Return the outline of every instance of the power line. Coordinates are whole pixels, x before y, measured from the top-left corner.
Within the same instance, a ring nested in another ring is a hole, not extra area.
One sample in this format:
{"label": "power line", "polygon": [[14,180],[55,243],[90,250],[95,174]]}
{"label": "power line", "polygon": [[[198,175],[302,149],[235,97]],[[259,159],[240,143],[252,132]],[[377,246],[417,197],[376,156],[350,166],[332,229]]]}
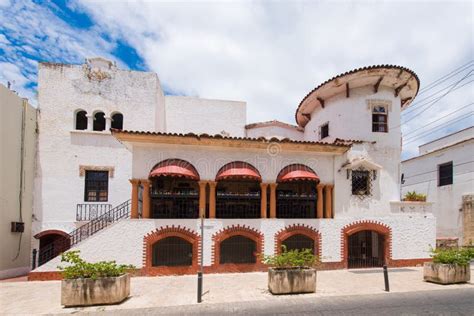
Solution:
{"label": "power line", "polygon": [[[439,125],[437,125],[425,131],[422,131],[420,132],[405,138],[404,140],[408,140],[426,133],[427,132],[429,132],[433,130],[436,130],[436,128],[441,127],[447,126],[456,121],[459,120],[464,117],[463,113],[462,115],[458,116]],[[465,114],[470,114],[465,117],[467,117],[472,116],[474,112],[472,111],[468,113]]]}
{"label": "power line", "polygon": [[403,136],[407,135],[424,128],[442,119],[460,111],[465,108],[469,106],[474,104],[474,102],[472,102],[458,109],[443,116],[437,119],[430,122],[423,126],[416,129],[403,134]]}
{"label": "power line", "polygon": [[[473,72],[474,72],[474,70],[471,70],[468,74],[461,79],[456,82],[448,91],[439,97],[435,101],[420,112],[416,115],[421,115],[419,114],[423,113],[430,108],[435,104],[441,100],[442,98],[448,94],[461,82],[469,75]],[[412,120],[418,116],[413,116],[413,117],[408,119],[407,121],[403,122],[404,124]],[[399,125],[392,128],[392,129],[401,126]]]}
{"label": "power line", "polygon": [[[433,181],[435,181],[438,179],[430,179],[428,180],[422,181],[414,183],[407,184],[401,186],[410,186],[422,183],[429,183]],[[460,184],[474,181],[474,179],[471,178],[471,179],[465,181],[459,182],[455,182],[453,181],[452,185]],[[472,171],[471,171],[463,173],[455,174],[457,176],[469,173],[472,173]]]}
{"label": "power line", "polygon": [[419,95],[420,95],[431,89],[435,86],[436,86],[450,78],[463,71],[467,68],[469,68],[474,61],[472,60],[467,63],[455,69],[449,73],[434,81],[429,84],[425,87],[421,89],[420,90],[418,94]]}
{"label": "power line", "polygon": [[[428,104],[434,101],[433,100],[429,100],[430,99],[436,95],[448,89],[456,84],[457,83],[454,83],[436,92],[425,98],[420,100],[415,103],[414,104],[415,107],[410,106],[412,107],[401,113],[405,115],[409,114],[421,108],[427,104]],[[472,80],[467,83],[462,85],[451,91],[452,92],[453,92],[474,81]],[[426,100],[430,101],[423,103],[422,102]],[[472,76],[473,75],[470,75],[465,78],[468,78]]]}
{"label": "power line", "polygon": [[[464,117],[461,118],[453,122],[452,123],[445,126],[438,127],[437,129],[432,130],[432,132],[438,130],[445,128],[448,126],[463,120],[467,118],[468,118],[472,117],[472,113],[471,115]],[[415,138],[403,143],[405,145],[417,140],[418,139],[428,136],[429,135],[420,135],[422,136],[415,137]]]}

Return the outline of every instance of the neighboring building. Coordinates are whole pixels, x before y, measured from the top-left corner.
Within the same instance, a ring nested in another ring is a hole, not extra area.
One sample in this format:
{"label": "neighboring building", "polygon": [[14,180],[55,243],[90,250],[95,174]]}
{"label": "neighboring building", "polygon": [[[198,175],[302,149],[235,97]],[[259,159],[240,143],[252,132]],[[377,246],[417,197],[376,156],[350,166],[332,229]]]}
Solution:
{"label": "neighboring building", "polygon": [[[34,241],[40,253],[40,267],[30,274],[31,279],[55,278],[58,258],[48,261],[60,252],[73,246],[88,260],[112,260],[136,265],[145,275],[195,273],[198,267],[199,251],[202,247],[205,272],[262,270],[256,253],[272,254],[284,245],[290,248],[309,248],[322,257],[325,268],[341,268],[414,265],[429,260],[429,247],[435,243],[435,219],[429,211],[429,204],[400,203],[400,112],[412,102],[419,88],[418,78],[411,70],[396,66],[375,66],[354,70],[329,80],[313,90],[301,102],[296,112],[297,127],[276,121],[246,124],[246,104],[242,102],[171,96],[164,96],[157,75],[153,73],[120,70],[112,63],[102,59],[89,59],[83,66],[42,63],[39,68],[39,105],[41,112],[39,124],[38,161],[39,171],[36,179]],[[204,217],[205,227],[201,246],[199,217]]]}
{"label": "neighboring building", "polygon": [[474,126],[460,131],[419,146],[419,156],[403,161],[402,168],[404,182],[402,188],[403,195],[410,191],[414,191],[427,195],[427,201],[433,203],[433,212],[437,219],[437,234],[438,244],[445,245],[450,243],[459,244],[474,244],[474,213],[472,209],[472,202],[474,194]]}
{"label": "neighboring building", "polygon": [[0,224],[0,247],[1,251],[0,260],[0,279],[8,278],[23,275],[30,271],[31,245],[31,223],[33,204],[33,183],[36,148],[36,109],[29,104],[27,99],[23,99],[11,90],[0,84],[0,167]]}

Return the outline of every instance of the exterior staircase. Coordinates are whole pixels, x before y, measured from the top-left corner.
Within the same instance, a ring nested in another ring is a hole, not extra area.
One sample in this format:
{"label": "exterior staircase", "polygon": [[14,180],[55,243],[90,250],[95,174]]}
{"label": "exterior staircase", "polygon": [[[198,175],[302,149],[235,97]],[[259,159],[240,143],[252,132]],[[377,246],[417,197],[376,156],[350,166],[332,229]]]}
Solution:
{"label": "exterior staircase", "polygon": [[38,266],[40,266],[58,255],[83,241],[93,235],[101,231],[117,221],[130,217],[130,207],[131,201],[127,200],[99,216],[93,219],[69,233],[67,238],[61,240],[57,240],[40,249],[38,253]]}

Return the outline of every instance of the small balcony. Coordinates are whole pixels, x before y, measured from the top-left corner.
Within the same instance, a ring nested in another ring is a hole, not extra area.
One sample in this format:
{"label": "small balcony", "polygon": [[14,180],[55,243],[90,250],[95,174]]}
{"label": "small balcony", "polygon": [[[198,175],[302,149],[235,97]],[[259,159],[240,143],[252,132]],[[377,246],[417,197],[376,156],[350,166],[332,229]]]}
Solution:
{"label": "small balcony", "polygon": [[100,216],[106,213],[112,209],[112,205],[110,204],[98,204],[85,203],[81,204],[77,204],[76,209],[76,221],[89,221],[95,219]]}
{"label": "small balcony", "polygon": [[391,213],[400,214],[411,214],[415,213],[422,214],[432,213],[432,210],[433,202],[427,202],[401,201],[391,201],[390,203],[391,209]]}

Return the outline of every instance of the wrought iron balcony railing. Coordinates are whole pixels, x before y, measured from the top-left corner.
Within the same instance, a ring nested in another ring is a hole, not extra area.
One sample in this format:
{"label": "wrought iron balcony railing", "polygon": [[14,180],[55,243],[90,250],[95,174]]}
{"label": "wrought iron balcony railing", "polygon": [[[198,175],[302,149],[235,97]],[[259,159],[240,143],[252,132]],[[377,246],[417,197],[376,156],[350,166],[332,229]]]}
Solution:
{"label": "wrought iron balcony railing", "polygon": [[76,221],[89,221],[95,219],[100,216],[101,216],[112,209],[112,205],[110,204],[88,204],[85,203],[81,204],[77,204],[76,209]]}

